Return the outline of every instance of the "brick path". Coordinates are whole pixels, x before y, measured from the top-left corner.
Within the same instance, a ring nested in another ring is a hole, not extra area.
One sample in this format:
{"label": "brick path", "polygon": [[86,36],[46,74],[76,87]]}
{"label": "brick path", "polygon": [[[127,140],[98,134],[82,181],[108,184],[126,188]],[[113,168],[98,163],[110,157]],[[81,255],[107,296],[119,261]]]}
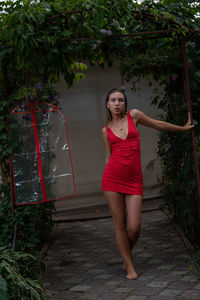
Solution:
{"label": "brick path", "polygon": [[52,241],[46,254],[45,259],[48,267],[47,274],[43,276],[42,281],[44,285],[51,295],[50,299],[55,300],[145,300],[200,300],[200,282],[197,277],[193,263],[183,241],[168,218],[162,211],[157,210],[143,213],[143,221],[142,232],[139,240],[133,251],[135,263],[135,267],[139,275],[138,280],[130,280],[126,279],[126,275],[122,269],[122,261],[115,243],[114,230],[112,220],[110,217],[91,220],[66,222],[57,224],[53,230]]}

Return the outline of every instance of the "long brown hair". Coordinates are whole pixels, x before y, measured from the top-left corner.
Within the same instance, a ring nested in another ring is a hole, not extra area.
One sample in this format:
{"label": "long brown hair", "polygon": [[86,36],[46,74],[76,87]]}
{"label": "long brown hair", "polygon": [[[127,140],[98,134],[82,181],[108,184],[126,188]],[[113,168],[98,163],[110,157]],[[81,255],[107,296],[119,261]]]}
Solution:
{"label": "long brown hair", "polygon": [[127,98],[125,93],[123,89],[112,88],[108,93],[106,99],[105,103],[106,113],[107,124],[109,124],[112,120],[112,115],[109,108],[107,107],[107,103],[109,100],[110,95],[113,93],[117,92],[121,93],[124,97],[125,101],[125,109],[123,113],[122,112],[122,116],[123,118],[126,114],[127,110]]}

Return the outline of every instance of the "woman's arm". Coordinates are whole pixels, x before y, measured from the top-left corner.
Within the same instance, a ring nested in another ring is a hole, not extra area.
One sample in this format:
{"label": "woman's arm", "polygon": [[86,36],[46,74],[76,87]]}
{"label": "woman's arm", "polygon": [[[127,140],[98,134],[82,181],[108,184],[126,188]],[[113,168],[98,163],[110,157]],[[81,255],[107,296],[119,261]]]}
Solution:
{"label": "woman's arm", "polygon": [[102,129],[102,137],[105,145],[106,159],[106,165],[111,155],[110,143],[109,142],[107,138],[107,133],[105,127]]}
{"label": "woman's arm", "polygon": [[184,126],[180,126],[176,125],[163,121],[153,119],[149,117],[139,110],[135,109],[134,109],[130,111],[131,117],[133,118],[134,122],[136,125],[139,124],[149,127],[159,130],[176,131],[186,131],[191,129],[195,126],[191,124],[191,121],[190,114],[188,114],[188,119],[185,125]]}

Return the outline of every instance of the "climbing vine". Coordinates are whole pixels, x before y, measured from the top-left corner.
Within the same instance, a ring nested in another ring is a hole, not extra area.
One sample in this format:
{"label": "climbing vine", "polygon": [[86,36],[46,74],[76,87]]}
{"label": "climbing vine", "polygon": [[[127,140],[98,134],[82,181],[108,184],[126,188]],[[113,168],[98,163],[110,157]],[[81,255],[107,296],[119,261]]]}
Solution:
{"label": "climbing vine", "polygon": [[[105,63],[112,66],[112,53],[114,52],[118,55],[120,63],[119,68],[127,80],[146,75],[151,74],[165,87],[165,94],[155,97],[153,103],[166,110],[170,116],[165,115],[166,119],[173,120],[176,111],[180,112],[177,118],[184,121],[186,109],[185,101],[180,102],[183,97],[181,84],[182,80],[182,60],[179,49],[179,39],[181,35],[188,39],[188,53],[191,64],[190,72],[193,77],[192,85],[194,108],[198,106],[197,102],[199,73],[196,68],[199,57],[198,49],[199,31],[199,19],[198,15],[199,7],[194,5],[193,1],[160,1],[156,4],[152,1],[144,1],[141,5],[127,0],[119,1],[110,0],[105,2],[101,0],[95,1],[91,0],[85,1],[58,1],[8,1],[0,5],[1,16],[0,47],[0,82],[1,112],[0,121],[1,141],[0,145],[2,172],[5,179],[1,189],[5,200],[9,188],[4,187],[10,185],[8,162],[8,158],[12,150],[12,145],[7,146],[7,134],[5,130],[5,119],[13,107],[29,99],[34,88],[39,82],[43,87],[43,92],[37,89],[38,93],[37,97],[47,98],[54,84],[58,82],[62,73],[69,88],[74,82],[84,77],[83,72],[86,66],[80,62],[87,57],[91,65],[98,64],[103,67]],[[130,34],[154,30],[165,30],[166,34],[156,39],[158,35],[140,39],[140,35],[135,37]]]}
{"label": "climbing vine", "polygon": [[[200,74],[198,68],[200,58],[199,45],[199,27],[200,23],[199,12],[199,4],[194,1],[177,0],[144,1],[139,5],[137,1],[121,0],[81,0],[21,1],[12,1],[0,2],[0,152],[0,160],[3,181],[0,188],[1,195],[0,212],[0,227],[1,233],[0,244],[9,247],[13,247],[13,235],[17,223],[15,246],[17,250],[33,251],[35,245],[39,245],[51,229],[52,223],[51,217],[53,205],[49,203],[18,208],[14,207],[15,213],[14,218],[11,212],[11,202],[9,156],[12,152],[14,145],[7,143],[6,118],[13,108],[22,103],[39,99],[53,103],[58,100],[53,87],[59,80],[63,76],[69,89],[77,81],[86,76],[82,73],[87,67],[81,62],[87,58],[90,65],[98,65],[103,68],[105,64],[112,66],[112,57],[114,52],[119,58],[119,68],[124,77],[134,83],[135,78],[153,75],[162,87],[163,91],[156,94],[152,103],[163,109],[162,119],[178,123],[184,122],[187,116],[186,102],[183,96],[183,80],[182,60],[179,41],[181,37],[186,39],[194,114],[194,119],[198,121],[199,109],[199,92]],[[158,153],[163,162],[163,179],[168,191],[168,197],[166,203],[171,213],[184,229],[195,245],[199,246],[200,240],[197,232],[200,232],[196,209],[196,185],[193,167],[193,159],[191,155],[191,139],[190,134],[161,133],[158,149]],[[160,33],[148,35],[148,39],[139,33],[148,31],[159,31]],[[200,129],[197,123],[195,130],[198,138]],[[199,151],[200,145],[199,139],[197,145]]]}
{"label": "climbing vine", "polygon": [[[134,50],[129,52],[125,50],[120,62],[121,71],[125,79],[132,81],[134,89],[138,78],[145,76],[151,81],[152,75],[159,83],[162,89],[156,90],[151,103],[162,110],[161,118],[166,121],[177,124],[183,125],[187,119],[187,113],[188,109],[186,100],[184,96],[184,78],[183,59],[181,47],[181,38],[184,38],[184,32],[182,32],[182,37],[178,35],[172,38],[161,38],[157,41],[153,40],[140,42],[136,41]],[[166,189],[165,205],[174,219],[182,228],[188,237],[197,249],[200,245],[200,222],[197,211],[197,185],[194,167],[194,161],[192,151],[192,141],[190,132],[185,134],[170,132],[161,132],[158,144],[158,155],[161,159],[162,165],[163,182]],[[198,154],[200,151],[200,125],[198,122],[200,110],[200,73],[198,68],[200,60],[200,51],[199,53],[200,40],[198,36],[193,35],[191,39],[187,41],[187,50],[188,66],[190,81],[191,95],[193,110],[193,115],[195,126],[195,132]],[[188,18],[195,18],[195,30],[199,30],[199,6],[195,12],[189,9],[188,3],[188,10],[180,3],[171,3],[171,1],[165,1],[170,4],[165,14],[170,13],[183,24],[189,23]],[[161,7],[162,11],[166,10],[162,5]]]}

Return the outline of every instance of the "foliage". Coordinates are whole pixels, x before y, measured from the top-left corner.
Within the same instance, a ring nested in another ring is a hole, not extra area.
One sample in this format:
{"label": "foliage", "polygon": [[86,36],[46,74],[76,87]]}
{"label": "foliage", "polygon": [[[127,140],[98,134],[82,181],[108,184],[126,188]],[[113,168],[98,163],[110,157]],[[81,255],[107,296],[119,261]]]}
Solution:
{"label": "foliage", "polygon": [[11,250],[1,247],[0,250],[0,289],[0,299],[3,300],[9,299],[18,300],[22,300],[31,299],[40,300],[42,296],[46,296],[47,295],[42,286],[37,280],[36,277],[41,270],[45,268],[45,265],[38,260],[34,256],[20,252],[12,252]]}
{"label": "foliage", "polygon": [[[12,214],[11,205],[9,156],[12,152],[14,145],[7,145],[6,119],[12,108],[19,104],[34,100],[36,93],[38,98],[53,101],[55,95],[52,87],[63,76],[68,87],[73,86],[74,82],[83,78],[86,67],[82,62],[86,58],[92,66],[97,64],[103,68],[105,64],[112,65],[112,54],[116,53],[120,62],[119,67],[125,79],[131,80],[136,77],[153,75],[163,88],[163,93],[154,96],[153,103],[164,110],[163,119],[181,124],[187,118],[186,107],[182,92],[183,91],[182,80],[183,76],[180,46],[180,38],[186,39],[188,56],[190,65],[190,74],[193,106],[195,120],[199,114],[199,72],[197,68],[199,64],[199,6],[193,1],[179,1],[161,0],[157,3],[147,0],[139,4],[135,1],[123,0],[78,0],[24,1],[12,1],[0,2],[0,120],[0,158],[3,176],[3,183],[0,190],[2,197],[0,208],[0,227],[1,233],[0,244],[20,250],[33,251],[34,247],[39,244],[50,230],[52,225],[51,216],[53,205],[49,203],[23,207],[14,207],[14,218]],[[164,133],[160,137],[158,152],[163,161],[163,180],[169,192],[167,206],[174,217],[184,228],[194,243],[199,243],[200,239],[196,236],[199,231],[196,209],[196,186],[193,167],[193,159],[191,155],[191,139],[189,134]],[[160,36],[152,34],[147,39],[138,35],[133,37],[129,34],[156,30],[166,30],[165,35]],[[196,135],[199,136],[199,126],[196,126]],[[33,89],[38,83],[42,84],[42,89],[38,86]],[[154,37],[161,37],[157,41]]]}
{"label": "foliage", "polygon": [[[173,38],[162,38],[155,40],[136,41],[134,49],[129,52],[125,50],[120,63],[120,67],[125,79],[132,80],[134,89],[137,79],[144,75],[150,79],[152,75],[158,81],[162,90],[157,90],[151,102],[163,111],[160,119],[173,123],[183,125],[187,119],[187,104],[184,95],[184,80],[183,59],[181,47],[181,41],[186,38],[184,32],[179,36],[175,36]],[[165,186],[167,195],[165,200],[165,204],[176,222],[181,226],[188,237],[197,248],[200,246],[200,222],[197,211],[197,188],[192,150],[192,141],[190,133],[161,132],[158,144],[158,154],[162,160],[163,166],[162,170],[163,174],[163,182]],[[200,112],[200,89],[199,85],[200,81],[200,75],[198,67],[200,62],[200,50],[199,52],[200,40],[196,32],[186,43],[191,93],[193,112],[193,119],[198,120]],[[198,9],[190,7],[191,1],[180,2],[170,1],[162,1],[162,4],[169,3],[168,7],[159,4],[158,7],[162,10],[162,14],[172,14],[180,24],[184,24],[189,22],[189,18],[195,22],[195,28],[199,30],[199,17],[197,13]],[[197,150],[200,151],[200,124],[196,121],[195,134],[197,138]]]}
{"label": "foliage", "polygon": [[8,297],[7,289],[7,285],[6,282],[2,276],[0,274],[0,299],[2,300],[6,300],[10,299]]}
{"label": "foliage", "polygon": [[7,286],[7,290],[2,290],[2,300],[5,299],[8,293],[10,299],[41,299],[41,296],[45,294],[44,290],[36,280],[36,276],[40,270],[40,266],[44,271],[44,265],[37,260],[34,256],[24,253],[18,251],[21,251],[36,254],[41,248],[44,243],[47,239],[51,231],[53,225],[52,216],[52,212],[54,208],[53,202],[34,205],[18,206],[12,205],[11,199],[13,198],[10,188],[10,175],[8,159],[10,154],[17,145],[10,142],[8,148],[7,143],[7,132],[5,128],[5,118],[11,111],[15,107],[20,105],[37,101],[42,102],[48,102],[59,105],[58,99],[55,90],[48,86],[43,87],[40,83],[31,88],[22,87],[13,95],[11,94],[9,98],[3,104],[4,112],[8,114],[1,116],[2,123],[1,150],[4,159],[3,170],[3,183],[0,188],[0,192],[3,197],[0,204],[0,246],[5,246],[9,248],[14,252],[1,248],[2,253],[0,256],[0,273],[2,277],[2,289],[4,287],[3,283],[6,279]]}
{"label": "foliage", "polygon": [[[52,212],[55,204],[51,203],[38,204],[33,206],[14,206],[13,209],[11,200],[13,197],[10,190],[11,181],[10,180],[10,166],[8,162],[10,153],[18,146],[13,140],[9,142],[9,148],[7,144],[7,132],[5,128],[5,120],[4,120],[1,137],[2,141],[1,146],[1,152],[4,157],[3,171],[4,181],[0,188],[0,193],[4,196],[0,204],[0,228],[1,232],[0,241],[1,246],[5,245],[19,251],[35,252],[35,248],[39,248],[48,236],[53,225],[52,218]],[[15,106],[20,106],[20,104],[28,104],[35,101],[42,102],[48,102],[59,105],[58,98],[55,90],[48,86],[44,87],[40,84],[38,84],[31,88],[21,87],[13,96],[12,93],[4,104],[4,110],[8,115]]]}
{"label": "foliage", "polygon": [[6,197],[2,200],[0,208],[0,227],[1,231],[0,242],[0,247],[5,245],[8,247],[18,251],[25,251],[35,253],[43,245],[50,233],[53,225],[52,216],[52,211],[54,208],[53,203],[47,203],[34,205],[20,206],[16,206],[14,210],[14,214],[12,217],[12,213],[10,197],[10,189],[9,185],[4,185],[1,190],[6,194]]}
{"label": "foliage", "polygon": [[[121,57],[133,50],[139,51],[134,46],[134,41],[132,37],[128,36],[124,39],[119,38],[123,34],[158,29],[169,29],[173,30],[170,37],[176,39],[177,34],[181,33],[190,36],[191,32],[189,29],[194,30],[198,29],[199,19],[194,17],[199,8],[189,6],[190,1],[184,1],[184,6],[181,0],[175,4],[170,2],[167,7],[161,2],[157,4],[149,0],[139,4],[127,0],[119,1],[112,0],[104,1],[85,0],[67,1],[18,1],[14,2],[8,1],[2,4],[1,23],[0,39],[1,43],[0,60],[1,75],[0,79],[4,99],[15,92],[22,86],[33,86],[36,82],[47,83],[56,83],[59,79],[62,73],[69,87],[73,85],[74,81],[84,77],[83,73],[80,73],[75,70],[74,65],[77,61],[87,58],[91,64],[99,63],[102,67],[106,61],[111,64],[110,54],[114,51]],[[77,63],[81,70],[84,65]]]}

